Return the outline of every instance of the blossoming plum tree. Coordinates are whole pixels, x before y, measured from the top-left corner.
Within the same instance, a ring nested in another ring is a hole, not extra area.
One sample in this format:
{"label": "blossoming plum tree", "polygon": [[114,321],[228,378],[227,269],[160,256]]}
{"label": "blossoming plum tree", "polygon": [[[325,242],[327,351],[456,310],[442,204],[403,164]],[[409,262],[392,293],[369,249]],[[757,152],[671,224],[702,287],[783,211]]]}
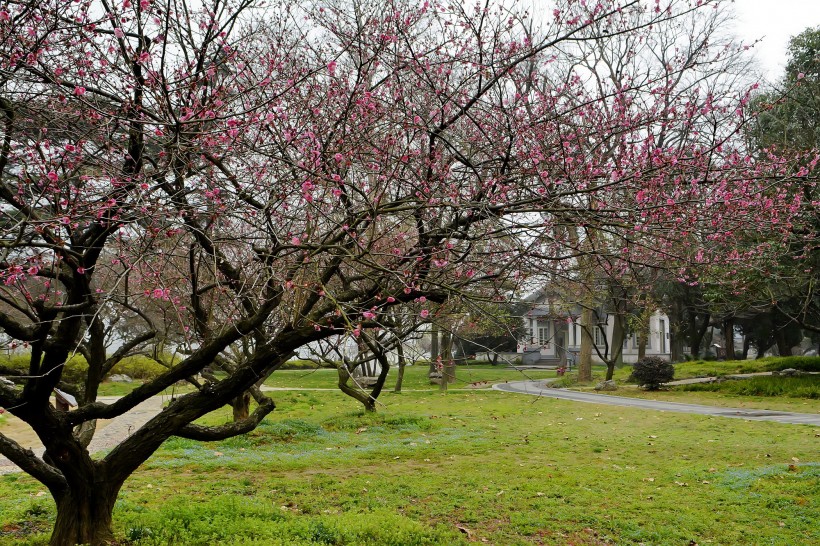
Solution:
{"label": "blossoming plum tree", "polygon": [[[670,115],[664,86],[648,79],[630,83],[657,99],[650,112],[621,106],[621,90],[582,91],[573,69],[559,83],[541,69],[561,59],[564,49],[592,32],[618,39],[716,2],[563,2],[536,33],[530,15],[491,4],[463,7],[435,2],[334,1],[302,7],[291,1],[221,0],[162,2],[155,0],[8,0],[0,5],[0,324],[9,338],[30,347],[29,368],[14,387],[0,383],[0,405],[32,427],[47,450],[42,458],[0,434],[0,452],[50,489],[58,510],[51,544],[102,543],[111,537],[112,509],[124,480],[170,436],[213,441],[250,431],[275,408],[272,400],[257,391],[257,409],[235,422],[210,428],[193,421],[226,405],[280,367],[300,346],[375,330],[394,308],[415,309],[421,321],[430,315],[429,305],[478,291],[487,299],[526,277],[529,266],[611,251],[639,260],[672,255],[668,234],[685,225],[683,260],[708,254],[707,243],[731,244],[731,233],[750,222],[797,222],[804,210],[796,199],[781,199],[771,181],[789,182],[789,164],[747,160],[715,132],[685,146],[662,146],[647,128]],[[112,403],[96,402],[94,393],[108,365],[101,355],[90,369],[80,407],[70,413],[53,408],[48,397],[61,381],[66,360],[90,339],[99,352],[99,337],[116,315],[142,318],[120,341],[130,352],[168,331],[186,351],[164,374]],[[241,347],[247,350],[225,376],[199,383],[103,457],[92,459],[80,434],[88,422],[114,418],[180,380],[188,380]],[[609,233],[622,244],[584,247],[561,234],[579,228]],[[697,108],[743,108],[727,104],[691,104],[674,115],[688,116]],[[599,116],[603,102],[617,107],[607,119]]]}

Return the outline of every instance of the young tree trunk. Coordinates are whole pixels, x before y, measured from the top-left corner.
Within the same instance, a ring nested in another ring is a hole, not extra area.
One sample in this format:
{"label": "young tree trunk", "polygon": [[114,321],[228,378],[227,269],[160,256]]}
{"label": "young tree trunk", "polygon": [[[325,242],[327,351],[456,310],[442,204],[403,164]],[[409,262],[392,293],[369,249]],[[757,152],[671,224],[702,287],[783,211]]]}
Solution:
{"label": "young tree trunk", "polygon": [[593,310],[584,307],[581,316],[581,344],[579,352],[578,369],[579,376],[578,379],[582,382],[587,382],[592,380],[592,351],[593,339],[591,335],[592,329],[595,327],[593,323]]}
{"label": "young tree trunk", "polygon": [[723,333],[725,349],[725,360],[735,360],[734,339],[734,317],[730,317],[723,320]]}
{"label": "young tree trunk", "polygon": [[441,361],[443,365],[441,381],[439,390],[446,391],[448,384],[454,381],[455,377],[455,372],[452,357],[452,334],[449,330],[441,333],[441,342],[440,351]]}
{"label": "young tree trunk", "polygon": [[638,334],[638,354],[637,356],[638,360],[645,358],[646,354],[647,345],[648,337],[645,331],[642,329]]}
{"label": "young tree trunk", "polygon": [[430,361],[428,375],[432,375],[438,371],[436,367],[439,354],[440,356],[439,345],[439,329],[437,323],[433,322],[431,325],[430,336],[431,334],[431,342]]}
{"label": "young tree trunk", "polygon": [[90,480],[86,487],[60,494],[55,499],[57,510],[57,515],[49,545],[54,546],[66,546],[78,544],[87,544],[91,546],[98,546],[110,543],[113,539],[112,522],[113,509],[119,487],[103,486]]}
{"label": "young tree trunk", "polygon": [[402,343],[400,343],[396,346],[397,354],[397,363],[398,369],[397,378],[394,390],[395,393],[401,393],[402,385],[406,362]]}
{"label": "young tree trunk", "polygon": [[247,391],[234,398],[230,402],[233,412],[233,417],[234,423],[248,418],[250,414],[251,393]]}

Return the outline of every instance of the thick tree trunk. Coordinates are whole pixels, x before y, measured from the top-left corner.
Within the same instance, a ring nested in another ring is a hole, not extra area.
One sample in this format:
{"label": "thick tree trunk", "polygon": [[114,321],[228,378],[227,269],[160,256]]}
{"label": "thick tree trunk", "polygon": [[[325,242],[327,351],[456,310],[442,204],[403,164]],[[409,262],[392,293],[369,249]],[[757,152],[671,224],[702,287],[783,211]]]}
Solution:
{"label": "thick tree trunk", "polygon": [[99,483],[94,483],[92,479],[81,491],[73,491],[58,495],[55,500],[57,507],[57,515],[51,539],[49,543],[52,546],[67,546],[81,544],[93,546],[98,546],[110,543],[113,538],[112,523],[112,514],[119,487],[101,487]]}
{"label": "thick tree trunk", "polygon": [[748,359],[748,355],[750,348],[751,344],[751,340],[750,336],[746,335],[745,335],[743,340],[742,359],[744,360]]}
{"label": "thick tree trunk", "polygon": [[779,356],[792,356],[792,348],[788,344],[784,331],[781,327],[776,333],[776,342]]}
{"label": "thick tree trunk", "polygon": [[581,316],[581,344],[579,352],[578,369],[579,376],[578,379],[582,382],[587,382],[592,380],[592,350],[593,340],[591,333],[594,327],[593,320],[593,310],[584,307]]}

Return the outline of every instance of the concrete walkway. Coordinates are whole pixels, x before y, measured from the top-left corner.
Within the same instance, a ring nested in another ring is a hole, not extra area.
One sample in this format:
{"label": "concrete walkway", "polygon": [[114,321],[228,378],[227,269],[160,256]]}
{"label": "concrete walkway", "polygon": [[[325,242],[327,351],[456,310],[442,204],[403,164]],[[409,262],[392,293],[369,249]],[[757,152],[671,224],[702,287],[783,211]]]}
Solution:
{"label": "concrete walkway", "polygon": [[820,414],[813,414],[786,412],[766,410],[755,410],[658,401],[617,396],[597,394],[562,389],[548,388],[544,380],[502,383],[494,385],[494,389],[506,392],[532,395],[581,402],[639,408],[657,411],[665,411],[763,421],[820,426]]}
{"label": "concrete walkway", "polygon": [[[162,410],[162,404],[170,397],[164,396],[152,397],[138,405],[129,412],[109,421],[98,421],[97,429],[93,438],[89,445],[88,450],[91,454],[113,448]],[[0,456],[0,475],[21,471],[18,467],[7,458]],[[35,445],[24,445],[25,448],[30,448],[38,457],[42,457],[45,450],[39,442]],[[120,397],[99,397],[97,401],[111,403]]]}

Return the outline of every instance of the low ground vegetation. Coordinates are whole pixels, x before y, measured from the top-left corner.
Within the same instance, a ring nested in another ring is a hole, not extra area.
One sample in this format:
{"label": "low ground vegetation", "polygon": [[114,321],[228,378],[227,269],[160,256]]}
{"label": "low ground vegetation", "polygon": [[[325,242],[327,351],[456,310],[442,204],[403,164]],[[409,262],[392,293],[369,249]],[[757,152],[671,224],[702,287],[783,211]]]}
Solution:
{"label": "low ground vegetation", "polygon": [[[816,484],[820,478],[816,431],[813,427],[722,419],[581,404],[488,391],[451,391],[444,396],[428,386],[427,392],[384,393],[379,414],[363,416],[355,403],[336,391],[281,392],[276,397],[278,409],[253,433],[221,442],[201,443],[172,438],[126,483],[115,510],[115,531],[122,542],[137,545],[196,544],[384,544],[388,545],[493,543],[498,544],[759,544],[789,545],[819,542]],[[45,544],[56,511],[41,485],[22,474],[0,476],[0,545]],[[214,424],[231,419],[228,410],[208,420]]]}
{"label": "low ground vegetation", "polygon": [[681,391],[716,392],[741,396],[784,397],[815,399],[820,399],[820,374],[800,377],[762,376],[739,380],[732,380],[677,386],[673,389]]}

